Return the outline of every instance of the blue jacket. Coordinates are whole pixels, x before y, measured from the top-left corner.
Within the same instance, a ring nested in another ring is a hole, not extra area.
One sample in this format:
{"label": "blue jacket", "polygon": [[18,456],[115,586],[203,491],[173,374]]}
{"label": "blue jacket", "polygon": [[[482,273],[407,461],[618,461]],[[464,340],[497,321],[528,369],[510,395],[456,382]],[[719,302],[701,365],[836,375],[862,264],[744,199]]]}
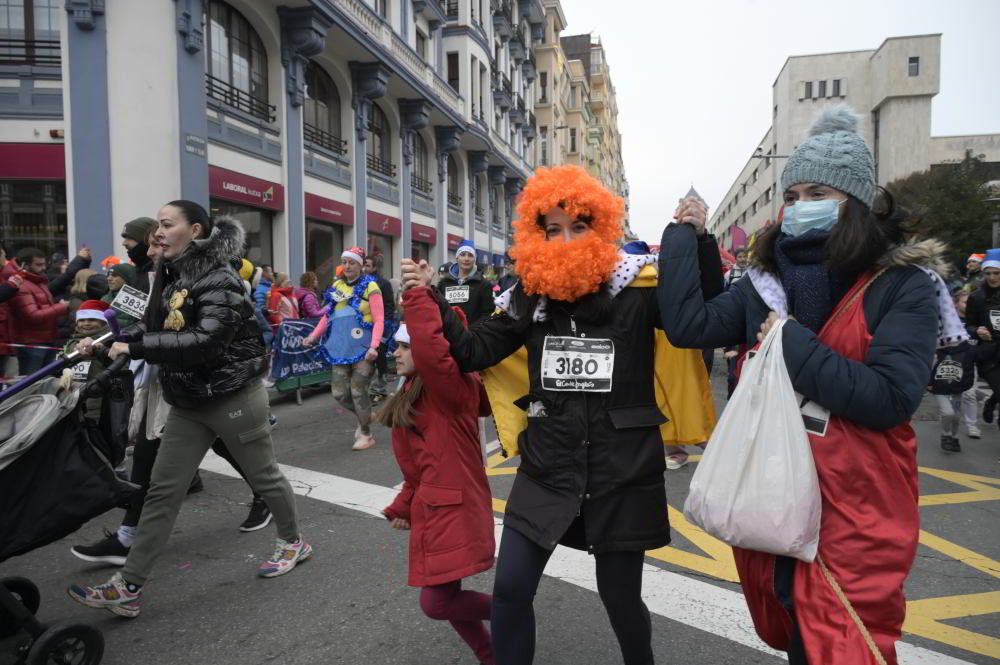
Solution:
{"label": "blue jacket", "polygon": [[[909,420],[919,405],[928,384],[935,351],[939,320],[935,284],[917,265],[941,269],[941,245],[933,240],[897,246],[879,261],[879,267],[890,268],[869,287],[864,297],[864,311],[872,341],[864,363],[844,358],[820,342],[813,332],[791,319],[784,327],[783,347],[786,365],[795,390],[835,414],[874,430],[888,430]],[[665,331],[672,344],[682,348],[715,348],[756,343],[756,335],[770,311],[748,278],[736,281],[728,291],[706,301],[702,295],[703,271],[722,271],[715,239],[710,234],[699,239],[689,225],[671,225],[663,232],[659,258],[658,301]]]}
{"label": "blue jacket", "polygon": [[272,282],[262,279],[259,283],[254,292],[254,300],[258,311],[265,311],[267,306],[267,301]]}

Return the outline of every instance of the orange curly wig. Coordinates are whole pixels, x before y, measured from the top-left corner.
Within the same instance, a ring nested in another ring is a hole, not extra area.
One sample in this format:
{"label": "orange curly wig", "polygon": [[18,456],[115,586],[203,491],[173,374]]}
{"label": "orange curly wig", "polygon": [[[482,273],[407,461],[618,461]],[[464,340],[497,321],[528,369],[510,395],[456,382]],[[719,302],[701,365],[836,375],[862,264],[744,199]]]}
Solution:
{"label": "orange curly wig", "polygon": [[[581,167],[572,164],[549,168],[539,168],[526,184],[517,207],[517,218],[514,222],[514,243],[509,253],[516,264],[517,273],[526,293],[530,295],[541,294],[561,301],[572,302],[587,294],[596,292],[611,275],[618,261],[617,243],[621,236],[625,206],[623,199],[611,193]],[[590,216],[591,231],[569,242],[559,239],[548,240],[543,227],[539,225],[540,217],[555,207],[561,207],[571,218]]]}

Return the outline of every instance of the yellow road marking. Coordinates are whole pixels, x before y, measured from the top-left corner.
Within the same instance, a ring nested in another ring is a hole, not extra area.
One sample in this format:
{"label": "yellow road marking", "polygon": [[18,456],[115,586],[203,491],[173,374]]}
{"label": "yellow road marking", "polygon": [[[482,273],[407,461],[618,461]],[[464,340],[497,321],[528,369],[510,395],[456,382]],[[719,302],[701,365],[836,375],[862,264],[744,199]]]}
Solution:
{"label": "yellow road marking", "polygon": [[1000,479],[991,478],[969,474],[925,467],[918,467],[919,472],[929,475],[966,487],[971,491],[925,495],[920,497],[919,505],[923,507],[941,505],[951,505],[965,503],[1000,500]]}
{"label": "yellow road marking", "polygon": [[935,598],[907,602],[907,617],[903,628],[905,632],[996,659],[1000,657],[1000,639],[942,623],[943,620],[990,614],[1000,612],[1000,590],[994,592]]}
{"label": "yellow road marking", "polygon": [[[1000,563],[990,558],[939,537],[921,529],[919,538],[919,542],[927,547],[942,553],[954,559],[960,563],[967,565],[996,578],[1000,578]],[[1000,611],[999,606],[996,611]]]}
{"label": "yellow road marking", "polygon": [[724,580],[732,582],[739,582],[731,547],[708,534],[699,527],[687,521],[683,514],[675,508],[668,506],[668,514],[672,529],[681,535],[708,555],[704,556],[684,551],[672,546],[668,546],[647,552],[647,556]]}

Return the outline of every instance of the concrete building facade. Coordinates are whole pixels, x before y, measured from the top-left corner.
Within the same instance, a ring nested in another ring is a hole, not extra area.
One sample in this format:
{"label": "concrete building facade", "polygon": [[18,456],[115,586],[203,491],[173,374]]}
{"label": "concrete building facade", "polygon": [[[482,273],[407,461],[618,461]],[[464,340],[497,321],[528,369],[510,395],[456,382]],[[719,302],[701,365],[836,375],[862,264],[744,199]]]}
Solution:
{"label": "concrete building facade", "polygon": [[9,253],[29,244],[51,253],[89,244],[96,257],[125,254],[119,246],[121,225],[137,216],[154,216],[162,203],[182,197],[242,220],[249,233],[248,257],[294,275],[313,269],[327,282],[344,246],[359,245],[385,258],[386,273],[395,274],[404,255],[445,262],[463,238],[474,238],[483,263],[501,264],[509,241],[514,198],[535,167],[535,70],[532,52],[544,35],[545,10],[541,1],[435,0],[76,0],[72,2],[0,0],[0,235]]}
{"label": "concrete building facade", "polygon": [[956,137],[931,137],[932,100],[940,90],[940,34],[888,38],[878,49],[850,52],[788,57],[773,85],[772,126],[768,129],[718,207],[713,211],[708,227],[726,248],[742,246],[752,234],[777,220],[782,201],[779,179],[787,157],[804,138],[818,111],[828,104],[848,103],[863,117],[862,131],[875,157],[878,184],[883,185],[935,165],[961,161],[968,150],[990,162],[1000,162],[1000,134]]}

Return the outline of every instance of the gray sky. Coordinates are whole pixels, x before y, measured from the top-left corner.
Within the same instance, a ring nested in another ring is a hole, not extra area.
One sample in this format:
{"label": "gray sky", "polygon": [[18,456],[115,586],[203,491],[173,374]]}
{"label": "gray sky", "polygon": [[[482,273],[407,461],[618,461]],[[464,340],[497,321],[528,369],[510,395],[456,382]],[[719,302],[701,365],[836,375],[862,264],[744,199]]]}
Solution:
{"label": "gray sky", "polygon": [[569,24],[563,35],[593,32],[602,38],[618,97],[625,165],[631,188],[631,226],[641,238],[655,244],[679,199],[693,183],[711,207],[717,205],[771,123],[771,86],[787,56],[877,48],[886,37],[942,32],[941,91],[933,102],[932,135],[1000,133],[1000,0],[845,0],[824,3],[782,0],[657,0],[561,0]]}

